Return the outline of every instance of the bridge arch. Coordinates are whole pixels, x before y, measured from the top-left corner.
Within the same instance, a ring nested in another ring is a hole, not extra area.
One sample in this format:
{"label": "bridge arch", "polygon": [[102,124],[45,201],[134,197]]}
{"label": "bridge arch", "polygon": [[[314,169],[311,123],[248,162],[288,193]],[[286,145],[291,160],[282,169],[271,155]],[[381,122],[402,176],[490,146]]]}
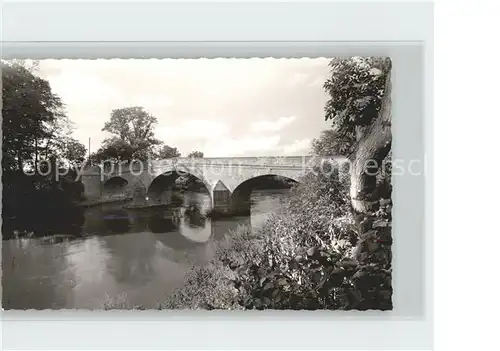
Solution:
{"label": "bridge arch", "polygon": [[107,179],[103,184],[103,192],[102,196],[105,198],[109,198],[111,199],[117,197],[123,197],[123,198],[131,196],[129,185],[129,181],[123,177],[119,176],[114,176]]}
{"label": "bridge arch", "polygon": [[102,198],[110,200],[133,199],[135,204],[139,205],[144,203],[146,195],[146,187],[140,178],[135,177],[128,174],[119,176],[118,175],[114,175],[110,177],[103,183],[103,187]]}
{"label": "bridge arch", "polygon": [[270,173],[264,174],[256,175],[245,180],[240,183],[236,187],[233,191],[233,193],[240,192],[244,190],[249,190],[247,189],[253,190],[253,188],[258,188],[259,182],[266,181],[267,184],[272,182],[277,183],[283,182],[284,187],[285,186],[290,183],[299,183],[299,178],[294,176],[287,176],[276,173]]}
{"label": "bridge arch", "polygon": [[285,176],[278,174],[261,174],[245,180],[236,187],[231,194],[230,199],[231,212],[241,214],[249,214],[250,210],[250,196],[253,190],[264,189],[289,189],[295,184],[299,182],[298,177],[289,176]]}
{"label": "bridge arch", "polygon": [[192,172],[188,170],[182,170],[170,169],[154,177],[147,188],[146,194],[146,198],[149,205],[161,205],[170,203],[172,193],[172,189],[176,180],[183,176],[188,177],[188,183],[190,179],[195,180],[203,184],[211,199],[212,197],[212,187],[210,183],[205,180],[203,176],[195,174],[197,172]]}

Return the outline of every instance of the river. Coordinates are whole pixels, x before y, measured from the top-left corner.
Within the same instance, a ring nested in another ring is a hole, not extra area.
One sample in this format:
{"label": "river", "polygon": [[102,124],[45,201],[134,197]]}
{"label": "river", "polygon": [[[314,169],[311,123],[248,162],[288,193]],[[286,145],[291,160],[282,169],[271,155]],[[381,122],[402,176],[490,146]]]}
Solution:
{"label": "river", "polygon": [[210,206],[209,194],[185,192],[174,208],[127,209],[124,203],[105,204],[85,209],[82,232],[86,235],[68,240],[63,235],[47,238],[18,239],[4,240],[2,244],[3,276],[3,309],[103,309],[107,304],[120,305],[124,308],[154,308],[166,298],[175,288],[182,287],[185,273],[194,265],[205,265],[214,255],[214,243],[240,224],[249,223],[255,229],[262,225],[268,216],[279,207],[288,190],[254,190],[251,195],[250,216],[211,220],[204,215]]}

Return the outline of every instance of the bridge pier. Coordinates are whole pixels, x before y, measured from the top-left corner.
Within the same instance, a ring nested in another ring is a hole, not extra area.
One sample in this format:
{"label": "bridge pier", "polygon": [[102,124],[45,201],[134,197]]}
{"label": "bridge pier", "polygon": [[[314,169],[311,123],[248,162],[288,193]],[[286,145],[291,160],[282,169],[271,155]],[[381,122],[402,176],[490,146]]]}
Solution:
{"label": "bridge pier", "polygon": [[84,187],[84,195],[87,200],[97,200],[101,199],[103,189],[102,188],[101,176],[99,168],[94,168],[92,169],[87,169],[81,176],[81,181]]}
{"label": "bridge pier", "polygon": [[146,189],[138,187],[132,189],[132,196],[133,206],[146,206],[147,204],[147,200]]}
{"label": "bridge pier", "polygon": [[244,194],[240,192],[233,193],[220,181],[218,181],[212,192],[212,207],[213,211],[220,214],[233,215],[250,215],[250,205],[249,198],[248,194]]}
{"label": "bridge pier", "polygon": [[220,213],[229,214],[231,207],[231,193],[229,189],[219,180],[215,186],[212,192],[212,207],[213,211]]}

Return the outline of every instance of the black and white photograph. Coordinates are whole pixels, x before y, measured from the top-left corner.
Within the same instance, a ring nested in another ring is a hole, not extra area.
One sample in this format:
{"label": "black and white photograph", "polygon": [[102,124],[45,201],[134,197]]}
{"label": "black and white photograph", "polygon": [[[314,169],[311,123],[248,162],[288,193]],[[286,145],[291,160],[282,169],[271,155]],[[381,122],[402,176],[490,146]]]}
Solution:
{"label": "black and white photograph", "polygon": [[78,59],[2,60],[2,308],[8,310],[393,310],[392,261],[392,177],[415,170],[409,161],[395,164],[392,155],[391,57],[346,56],[321,58]]}

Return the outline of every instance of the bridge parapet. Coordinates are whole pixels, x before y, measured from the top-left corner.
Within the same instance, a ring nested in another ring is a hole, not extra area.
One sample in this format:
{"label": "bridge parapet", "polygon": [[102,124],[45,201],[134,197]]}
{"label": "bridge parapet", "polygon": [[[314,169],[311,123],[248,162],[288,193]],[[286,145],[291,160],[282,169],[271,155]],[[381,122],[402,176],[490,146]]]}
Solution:
{"label": "bridge parapet", "polygon": [[102,175],[103,182],[111,177],[129,173],[139,176],[142,173],[148,173],[152,178],[167,171],[184,171],[188,172],[196,170],[198,174],[203,173],[216,173],[225,168],[238,168],[265,169],[298,170],[307,171],[312,169],[314,165],[320,162],[321,158],[310,156],[281,156],[279,157],[240,157],[218,158],[175,158],[159,160],[145,161],[144,162],[138,161],[116,163],[106,162],[99,166],[86,167],[83,171],[84,175]]}
{"label": "bridge parapet", "polygon": [[103,164],[102,169],[104,173],[127,172],[153,171],[159,169],[172,167],[179,165],[194,167],[208,166],[221,167],[268,167],[299,168],[310,169],[315,159],[313,156],[280,156],[276,157],[241,157],[219,158],[175,158],[140,162],[136,161],[118,164],[108,163]]}

